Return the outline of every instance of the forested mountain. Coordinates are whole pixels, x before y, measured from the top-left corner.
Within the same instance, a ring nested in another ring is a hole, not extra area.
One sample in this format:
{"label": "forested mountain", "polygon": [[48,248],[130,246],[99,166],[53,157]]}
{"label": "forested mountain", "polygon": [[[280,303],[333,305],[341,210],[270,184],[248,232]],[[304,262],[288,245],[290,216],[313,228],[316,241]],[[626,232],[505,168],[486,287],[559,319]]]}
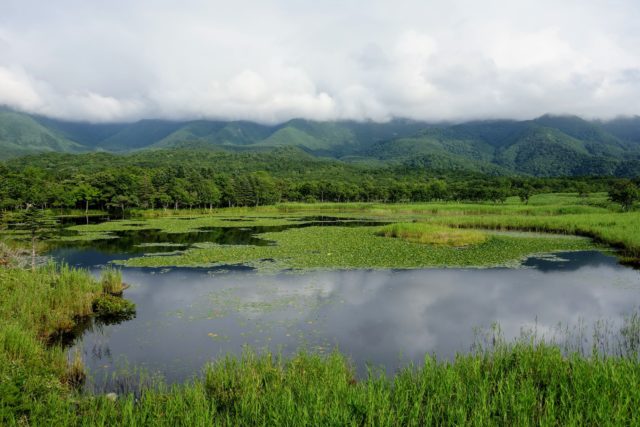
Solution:
{"label": "forested mountain", "polygon": [[640,176],[640,117],[622,118],[609,121],[589,121],[573,116],[546,116],[526,121],[498,120],[469,122],[457,124],[429,123],[399,119],[384,123],[344,121],[322,122],[296,119],[277,125],[266,125],[244,121],[223,121],[201,120],[183,122],[160,120],[143,120],[133,123],[97,124],[68,122],[1,109],[0,114],[0,160],[41,152],[55,152],[72,153],[98,151],[122,153],[178,148],[237,152],[254,151],[263,153],[279,147],[296,147],[314,156],[373,165],[389,164],[434,170],[462,170],[495,175],[522,174],[541,176],[558,176],[605,175]]}
{"label": "forested mountain", "polygon": [[61,134],[42,125],[28,115],[21,114],[6,110],[0,112],[0,159],[7,158],[16,157],[37,152],[80,152],[87,149],[85,147],[66,138]]}
{"label": "forested mountain", "polygon": [[624,141],[640,144],[640,116],[636,116],[632,117],[628,117],[615,119],[610,121],[601,123],[602,127],[611,134]]}

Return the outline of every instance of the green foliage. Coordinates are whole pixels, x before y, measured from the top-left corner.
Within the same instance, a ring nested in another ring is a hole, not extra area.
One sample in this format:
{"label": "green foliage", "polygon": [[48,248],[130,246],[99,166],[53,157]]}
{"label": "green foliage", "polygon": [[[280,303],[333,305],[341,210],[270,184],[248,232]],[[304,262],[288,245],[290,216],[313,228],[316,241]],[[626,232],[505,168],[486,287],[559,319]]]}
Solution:
{"label": "green foliage", "polygon": [[55,219],[50,217],[42,210],[30,207],[18,213],[18,224],[22,230],[23,229],[34,235],[38,235],[47,231],[50,231],[52,227],[55,223]]}
{"label": "green foliage", "polygon": [[269,205],[280,201],[383,202],[472,201],[491,201],[503,204],[507,197],[520,194],[524,188],[531,194],[554,191],[578,191],[587,193],[605,190],[615,180],[606,178],[555,178],[493,177],[460,171],[426,173],[422,165],[383,167],[316,159],[295,149],[281,149],[272,152],[258,153],[228,153],[204,151],[157,151],[125,156],[103,154],[37,156],[10,162],[0,169],[0,208],[18,210],[27,206],[83,209],[87,213],[90,209],[109,210],[123,217],[132,209],[203,208]]}
{"label": "green foliage", "polygon": [[42,125],[28,115],[9,111],[0,110],[0,159],[6,159],[41,152],[78,152],[87,150],[81,145],[71,141],[54,131]]}
{"label": "green foliage", "polygon": [[62,331],[70,331],[75,325],[76,317],[90,315],[92,301],[100,292],[97,284],[88,273],[73,270],[63,266],[58,268],[52,265],[48,265],[33,272],[15,268],[0,268],[0,352],[0,425],[12,424],[22,416],[26,416],[32,411],[35,402],[46,401],[50,395],[62,395],[67,392],[64,380],[68,369],[65,354],[59,346],[48,347],[44,344],[54,335]]}
{"label": "green foliage", "polygon": [[89,316],[92,312],[91,306],[94,299],[101,293],[100,286],[86,272],[72,269],[65,266],[46,265],[33,272],[20,269],[0,268],[0,288],[3,298],[0,307],[0,318],[13,320],[20,324],[36,328],[35,336],[41,337],[45,339],[61,331],[70,331],[74,326],[76,317]]}
{"label": "green foliage", "polygon": [[36,245],[38,239],[44,237],[47,233],[51,231],[53,226],[56,222],[55,218],[48,217],[44,211],[28,206],[25,210],[20,212],[18,216],[20,223],[18,224],[21,228],[29,233],[31,241],[31,267],[34,271],[36,267]]}
{"label": "green foliage", "polygon": [[121,295],[126,288],[122,280],[122,274],[121,270],[109,266],[104,268],[101,272],[100,282],[102,286],[103,293],[113,295]]}
{"label": "green foliage", "polygon": [[620,204],[623,210],[630,210],[633,206],[640,198],[640,190],[636,184],[628,180],[623,180],[625,181],[616,182],[609,191],[609,198],[612,202]]}
{"label": "green foliage", "polygon": [[132,302],[123,298],[109,294],[102,294],[93,301],[92,309],[97,316],[105,318],[132,318],[135,314],[135,304]]}
{"label": "green foliage", "polygon": [[[81,357],[69,361],[60,347],[44,345],[53,334],[74,328],[78,317],[98,313],[134,316],[134,304],[106,293],[119,278],[117,270],[106,271],[101,284],[84,271],[50,265],[33,271],[0,268],[0,424],[5,425],[463,425],[638,425],[640,366],[638,359],[640,328],[637,314],[629,316],[620,330],[615,352],[585,354],[526,335],[510,344],[494,336],[468,354],[461,354],[449,361],[426,356],[422,365],[406,367],[389,378],[373,368],[365,378],[358,378],[348,360],[337,352],[325,357],[302,352],[289,359],[267,354],[259,355],[248,350],[242,357],[220,359],[205,367],[202,375],[184,384],[169,387],[161,383],[112,400],[102,396],[88,396],[71,391],[83,376]],[[550,231],[591,235],[609,243],[622,242],[628,250],[640,247],[639,213],[615,211],[606,200],[606,195],[533,195],[526,206],[514,197],[499,205],[492,203],[358,204],[286,204],[275,207],[237,208],[187,221],[176,218],[160,218],[143,221],[128,221],[73,227],[95,233],[122,229],[157,228],[177,232],[210,225],[288,224],[296,217],[321,213],[347,217],[390,219],[405,222],[392,233],[423,231],[428,235],[444,230],[466,236],[477,231],[449,229],[445,226]],[[301,268],[325,266],[415,265],[438,261],[446,265],[465,265],[482,258],[496,263],[535,251],[588,248],[587,240],[562,237],[491,235],[486,241],[466,248],[419,244],[374,235],[393,227],[309,227],[262,235],[278,245],[265,247],[203,247],[187,252],[190,261],[260,262],[265,257],[275,257],[279,264]],[[251,216],[249,223],[237,224],[223,220],[235,216]]]}
{"label": "green foliage", "polygon": [[637,115],[632,117],[620,117],[600,124],[606,131],[624,141],[637,144],[640,143],[640,116]]}

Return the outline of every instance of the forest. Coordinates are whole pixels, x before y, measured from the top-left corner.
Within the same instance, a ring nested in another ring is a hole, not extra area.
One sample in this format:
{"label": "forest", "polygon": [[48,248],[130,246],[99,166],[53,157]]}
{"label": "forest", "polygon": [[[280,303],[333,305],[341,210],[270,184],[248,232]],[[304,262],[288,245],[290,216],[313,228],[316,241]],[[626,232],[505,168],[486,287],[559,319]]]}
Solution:
{"label": "forest", "polygon": [[124,212],[129,209],[166,209],[259,206],[285,202],[387,202],[394,203],[444,201],[479,201],[504,202],[508,196],[518,196],[525,202],[532,194],[558,191],[582,193],[605,191],[614,183],[625,180],[608,177],[569,177],[545,178],[522,175],[494,176],[471,172],[441,171],[403,165],[374,166],[349,164],[334,160],[317,159],[293,149],[285,149],[267,153],[226,153],[207,151],[167,150],[141,155],[123,156],[101,153],[76,155],[54,154],[37,155],[6,162],[0,165],[0,207],[8,211],[32,206],[43,208],[99,210]]}

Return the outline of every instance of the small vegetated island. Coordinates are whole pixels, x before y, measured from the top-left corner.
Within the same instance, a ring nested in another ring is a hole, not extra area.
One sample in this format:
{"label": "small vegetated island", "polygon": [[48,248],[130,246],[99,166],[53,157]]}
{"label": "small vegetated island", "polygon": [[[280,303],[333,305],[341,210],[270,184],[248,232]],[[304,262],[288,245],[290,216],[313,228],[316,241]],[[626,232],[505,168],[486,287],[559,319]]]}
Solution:
{"label": "small vegetated island", "polygon": [[[577,122],[546,117],[524,128],[520,141],[503,142],[502,153],[486,145],[460,145],[470,129],[418,129],[397,123],[394,129],[377,129],[381,140],[367,151],[362,146],[350,153],[331,152],[330,137],[345,132],[295,122],[268,141],[266,129],[254,150],[224,149],[200,139],[176,148],[168,139],[151,150],[133,153],[37,154],[0,163],[0,205],[3,214],[0,253],[0,425],[410,425],[632,425],[640,423],[640,359],[640,322],[635,312],[624,313],[615,328],[597,330],[587,349],[568,334],[563,342],[531,333],[507,340],[494,328],[490,338],[450,358],[427,354],[419,365],[408,364],[390,375],[375,367],[363,373],[338,349],[322,354],[303,349],[286,357],[258,349],[212,360],[180,383],[140,379],[128,387],[90,391],[85,386],[87,373],[78,341],[86,330],[128,321],[137,315],[122,276],[130,270],[155,275],[174,268],[208,269],[245,268],[261,276],[298,275],[329,271],[372,270],[527,268],[524,262],[532,256],[579,251],[606,251],[631,267],[640,261],[640,215],[635,209],[638,198],[637,163],[611,153],[632,149],[629,143],[615,145],[598,167],[582,144],[569,170],[546,169],[549,160],[562,165],[566,151],[545,150],[547,157],[519,164],[526,147],[549,133],[557,146]],[[67,266],[63,254],[85,249],[101,254],[100,260],[79,268]],[[33,132],[62,125],[19,116],[21,126],[30,126]],[[315,141],[305,152],[288,140],[302,130],[312,135],[303,141]],[[2,112],[5,120],[17,120],[18,113]],[[350,136],[365,138],[353,123]],[[222,331],[208,333],[209,338],[224,339]],[[576,147],[576,135],[565,137]],[[472,147],[482,147],[485,152],[469,152]]]}

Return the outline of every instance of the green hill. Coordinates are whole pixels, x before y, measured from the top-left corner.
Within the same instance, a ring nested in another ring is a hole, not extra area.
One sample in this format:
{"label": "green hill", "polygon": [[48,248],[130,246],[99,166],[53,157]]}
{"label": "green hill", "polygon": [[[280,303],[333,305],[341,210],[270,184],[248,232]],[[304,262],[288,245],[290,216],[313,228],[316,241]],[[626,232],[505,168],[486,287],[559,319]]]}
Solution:
{"label": "green hill", "polygon": [[355,164],[407,166],[428,169],[469,171],[494,174],[527,174],[539,176],[571,175],[605,175],[636,176],[640,175],[640,117],[622,118],[606,122],[585,120],[575,116],[544,116],[528,121],[503,120],[475,121],[456,124],[444,123],[436,124],[398,119],[383,123],[346,121],[322,122],[296,119],[277,125],[266,125],[244,121],[195,120],[191,121],[143,120],[132,123],[98,124],[63,121],[11,111],[0,108],[0,160],[40,152],[73,153],[87,151],[104,151],[118,153],[140,152],[144,154],[157,149],[183,149],[266,153],[279,148],[294,148],[316,157],[332,158]]}
{"label": "green hill", "polygon": [[32,116],[36,121],[43,126],[65,137],[65,138],[91,149],[97,148],[101,142],[111,137],[126,128],[130,124],[118,123],[109,123],[105,124],[84,122],[72,122],[53,119],[41,116]]}
{"label": "green hill", "polygon": [[624,163],[638,156],[639,151],[595,125],[577,118],[553,118],[546,116],[538,120],[521,122],[505,121],[476,122],[428,129],[413,137],[396,139],[377,144],[365,151],[363,155],[383,160],[397,160],[404,161],[431,156],[431,163],[436,161],[455,167],[466,166],[469,170],[492,171],[508,171],[539,176],[578,175],[610,175],[618,173],[630,176],[635,166]]}
{"label": "green hill", "polygon": [[102,141],[97,146],[107,151],[118,152],[126,152],[149,147],[177,130],[183,125],[179,122],[175,122],[160,120],[142,120],[125,127],[117,133]]}
{"label": "green hill", "polygon": [[601,123],[601,125],[606,131],[622,140],[636,145],[640,145],[640,116],[635,116],[633,117],[623,117]]}
{"label": "green hill", "polygon": [[86,148],[64,137],[63,135],[56,132],[43,126],[30,116],[10,111],[0,111],[0,159],[6,159],[31,154],[45,152],[62,152],[69,153],[86,151]]}
{"label": "green hill", "polygon": [[268,137],[273,131],[272,127],[262,125],[254,123],[241,121],[235,122],[227,122],[200,120],[186,123],[178,129],[152,145],[151,148],[167,148],[176,146],[186,142],[196,142],[204,144],[230,146],[237,145],[248,145],[257,143]]}

